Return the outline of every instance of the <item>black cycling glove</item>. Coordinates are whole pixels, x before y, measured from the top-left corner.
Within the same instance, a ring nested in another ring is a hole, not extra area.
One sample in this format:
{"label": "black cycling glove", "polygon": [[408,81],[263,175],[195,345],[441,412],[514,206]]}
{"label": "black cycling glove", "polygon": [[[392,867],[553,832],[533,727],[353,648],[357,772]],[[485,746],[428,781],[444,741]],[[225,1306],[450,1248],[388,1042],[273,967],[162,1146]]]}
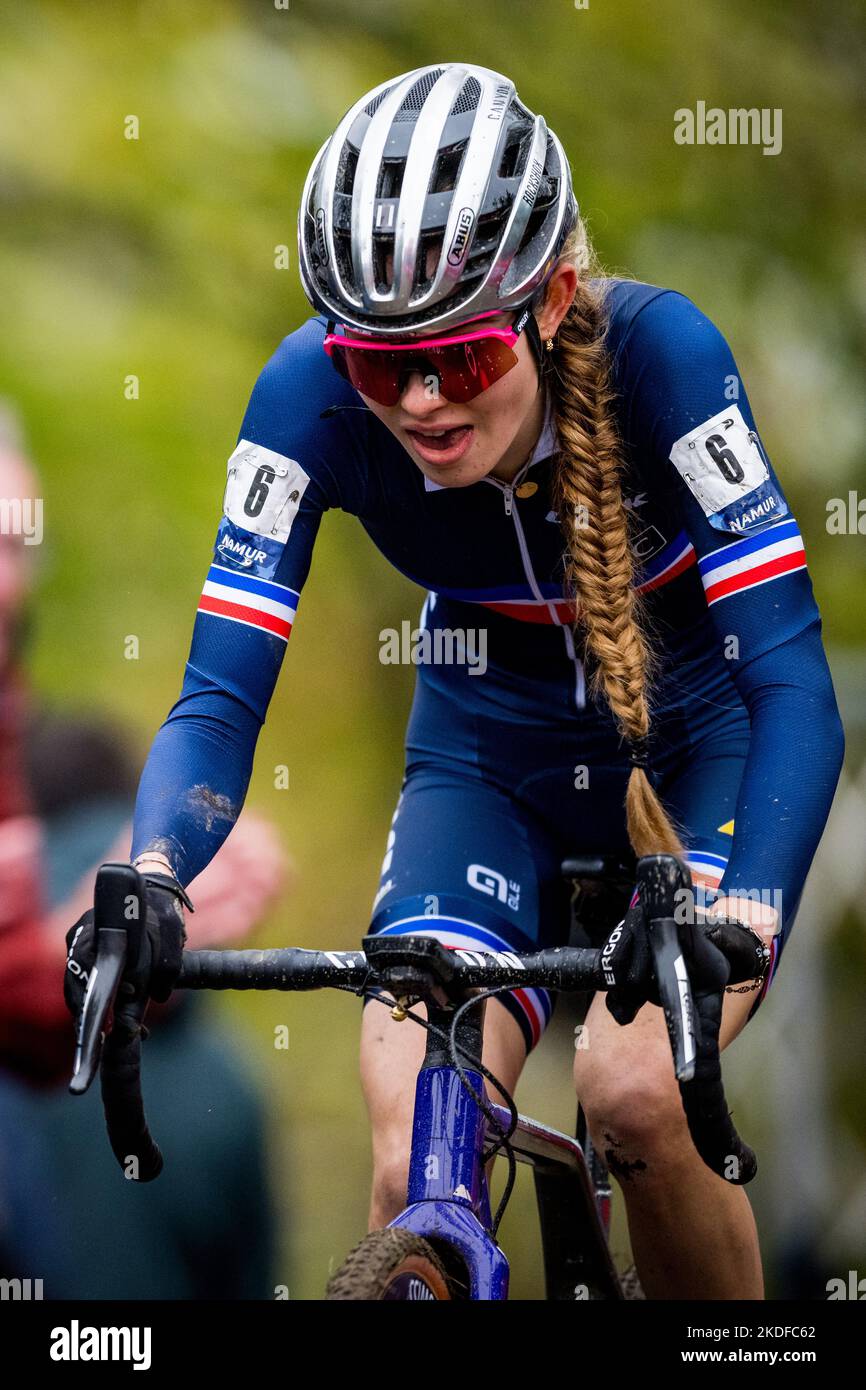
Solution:
{"label": "black cycling glove", "polygon": [[[194,910],[185,890],[170,874],[151,873],[142,875],[145,887],[145,928],[141,934],[139,957],[136,962],[128,962],[121,988],[124,993],[164,1002],[170,995],[181,968],[182,954],[186,938],[182,905]],[[64,996],[68,1009],[76,1020],[80,1017],[88,984],[96,959],[96,936],[92,909],[88,909],[66,935],[68,953],[64,978]]]}
{"label": "black cycling glove", "polygon": [[645,1002],[661,1004],[653,972],[648,932],[639,898],[635,898],[629,907],[623,920],[613,930],[602,948],[602,966],[608,987],[605,997],[608,1010],[620,1025],[624,1026],[631,1022]]}
{"label": "black cycling glove", "polygon": [[[612,931],[602,949],[602,963],[607,983],[606,1004],[609,1011],[619,1024],[624,1026],[631,1022],[645,1002],[661,1005],[653,968],[649,935],[639,897],[629,908],[624,919]],[[711,918],[701,913],[697,922],[683,929],[693,931],[692,966],[693,985],[698,992],[721,990],[725,985],[763,977],[769,958],[769,953],[758,933],[746,923],[730,918]]]}

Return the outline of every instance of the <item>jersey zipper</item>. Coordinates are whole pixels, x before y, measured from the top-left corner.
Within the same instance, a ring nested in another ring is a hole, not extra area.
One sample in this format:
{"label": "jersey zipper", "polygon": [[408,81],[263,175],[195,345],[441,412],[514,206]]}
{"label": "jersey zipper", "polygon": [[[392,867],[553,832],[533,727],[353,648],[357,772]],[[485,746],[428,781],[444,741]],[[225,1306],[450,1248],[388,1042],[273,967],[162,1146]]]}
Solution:
{"label": "jersey zipper", "polygon": [[576,653],[571,625],[562,622],[554,603],[542,594],[533,569],[525,534],[518,509],[514,507],[514,492],[524,474],[534,464],[531,460],[523,466],[508,485],[497,478],[487,477],[481,480],[490,483],[502,491],[506,516],[511,518],[514,526],[526,578],[534,597],[545,604],[553,622],[562,631],[567,654],[575,669],[575,703],[578,710],[586,707],[586,688],[584,667]]}

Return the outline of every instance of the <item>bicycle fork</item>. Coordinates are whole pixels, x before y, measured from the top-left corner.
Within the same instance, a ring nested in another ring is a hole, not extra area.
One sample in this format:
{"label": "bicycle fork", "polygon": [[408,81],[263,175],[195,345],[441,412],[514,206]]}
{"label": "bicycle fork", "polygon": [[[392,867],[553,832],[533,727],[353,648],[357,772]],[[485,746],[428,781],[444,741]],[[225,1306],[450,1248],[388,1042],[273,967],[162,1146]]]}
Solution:
{"label": "bicycle fork", "polygon": [[[488,1120],[463,1086],[440,1035],[428,1030],[426,1056],[417,1080],[407,1207],[392,1223],[430,1240],[450,1265],[461,1264],[470,1300],[504,1300],[508,1297],[509,1265],[493,1235],[484,1151],[498,1139],[500,1130]],[[617,1299],[623,1295],[606,1240],[606,1226],[596,1199],[596,1189],[579,1141],[522,1115],[510,1142],[516,1160],[533,1167],[548,1300]],[[482,1037],[480,1011],[465,1014],[458,1023],[456,1041],[460,1057],[479,1057]],[[429,1021],[446,1034],[451,1014],[429,1003]],[[510,1111],[486,1099],[488,1107],[502,1131],[510,1128]],[[482,1075],[469,1065],[464,1074],[477,1094],[484,1095]]]}

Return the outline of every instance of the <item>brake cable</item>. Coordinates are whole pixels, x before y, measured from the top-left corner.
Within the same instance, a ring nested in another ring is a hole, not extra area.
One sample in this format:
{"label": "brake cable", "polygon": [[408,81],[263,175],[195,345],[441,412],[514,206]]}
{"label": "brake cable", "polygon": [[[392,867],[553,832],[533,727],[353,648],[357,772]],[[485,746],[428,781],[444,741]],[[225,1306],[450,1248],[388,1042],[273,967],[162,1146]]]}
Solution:
{"label": "brake cable", "polygon": [[[484,990],[466,1000],[456,1009],[447,1034],[438,1026],[407,1009],[405,1015],[447,1044],[452,1065],[463,1087],[499,1137],[482,1157],[485,1164],[502,1149],[508,1161],[508,1175],[503,1193],[487,1233],[494,1239],[511,1197],[516,1180],[516,1160],[510,1140],[519,1122],[519,1116],[513,1098],[505,1087],[485,1065],[458,1047],[456,1040],[456,1026],[464,1011],[487,998],[506,991],[511,986],[499,986]],[[458,1056],[461,1052],[467,1063],[495,1087],[506,1103],[510,1116],[509,1129],[503,1129],[499,1119],[490,1107],[485,1096],[475,1091]],[[374,987],[364,986],[359,990],[343,985],[344,991],[356,994],[360,993],[390,1008],[396,1003],[396,999],[389,1000],[374,991]]]}

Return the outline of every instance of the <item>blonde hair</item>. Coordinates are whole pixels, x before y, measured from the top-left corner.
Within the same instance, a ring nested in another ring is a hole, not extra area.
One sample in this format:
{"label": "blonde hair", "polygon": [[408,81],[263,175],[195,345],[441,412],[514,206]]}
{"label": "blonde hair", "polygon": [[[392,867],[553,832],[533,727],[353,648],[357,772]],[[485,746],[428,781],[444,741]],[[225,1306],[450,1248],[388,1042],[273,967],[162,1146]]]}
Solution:
{"label": "blonde hair", "polygon": [[[614,413],[609,359],[605,349],[607,279],[599,267],[583,220],[579,220],[559,256],[579,271],[576,295],[557,331],[545,372],[559,444],[553,480],[554,500],[566,541],[565,573],[566,591],[576,605],[575,629],[589,659],[590,691],[604,694],[623,738],[639,757],[644,751],[650,726],[649,688],[653,662],[634,585],[634,565],[629,534],[629,515],[624,506],[621,486],[624,458]],[[625,802],[628,835],[635,854],[684,853],[678,830],[641,767],[631,767]]]}

